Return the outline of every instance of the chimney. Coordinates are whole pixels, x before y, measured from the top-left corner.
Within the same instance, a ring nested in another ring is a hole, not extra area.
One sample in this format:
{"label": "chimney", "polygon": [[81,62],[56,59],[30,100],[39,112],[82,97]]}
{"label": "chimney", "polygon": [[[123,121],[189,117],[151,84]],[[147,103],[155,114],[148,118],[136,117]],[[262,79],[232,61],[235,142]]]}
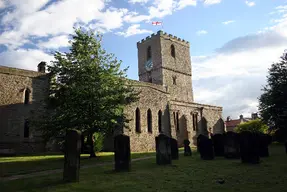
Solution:
{"label": "chimney", "polygon": [[254,120],[258,118],[258,114],[256,113],[252,113],[251,118]]}
{"label": "chimney", "polygon": [[227,121],[230,121],[230,116],[228,116],[227,119]]}
{"label": "chimney", "polygon": [[46,67],[46,62],[43,61],[39,63],[38,66],[38,72],[45,73]]}

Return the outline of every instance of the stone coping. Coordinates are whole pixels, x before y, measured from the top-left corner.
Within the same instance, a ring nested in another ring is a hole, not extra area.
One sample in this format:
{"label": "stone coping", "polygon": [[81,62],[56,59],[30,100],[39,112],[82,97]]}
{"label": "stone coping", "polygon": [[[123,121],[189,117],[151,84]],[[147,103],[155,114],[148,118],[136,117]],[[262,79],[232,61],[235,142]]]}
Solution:
{"label": "stone coping", "polygon": [[45,76],[45,73],[41,73],[36,71],[29,70],[16,68],[12,67],[2,66],[0,66],[0,73],[4,74],[13,75],[28,77],[34,77]]}

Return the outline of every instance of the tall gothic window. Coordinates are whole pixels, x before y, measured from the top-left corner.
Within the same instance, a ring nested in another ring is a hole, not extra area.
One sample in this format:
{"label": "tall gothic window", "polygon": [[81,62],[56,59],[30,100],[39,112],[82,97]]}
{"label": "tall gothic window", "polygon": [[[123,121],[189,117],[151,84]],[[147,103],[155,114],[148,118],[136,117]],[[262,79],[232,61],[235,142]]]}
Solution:
{"label": "tall gothic window", "polygon": [[139,133],[141,132],[141,129],[140,125],[141,127],[140,122],[140,111],[138,107],[136,110],[136,115],[135,113],[136,117],[135,125],[136,127],[136,132]]}
{"label": "tall gothic window", "polygon": [[150,109],[148,109],[147,114],[147,120],[148,132],[151,133],[152,133],[152,113]]}
{"label": "tall gothic window", "polygon": [[158,112],[158,130],[160,134],[162,131],[162,112],[160,109]]}
{"label": "tall gothic window", "polygon": [[179,114],[180,113],[176,112],[176,130],[179,132],[180,131],[179,126]]}
{"label": "tall gothic window", "polygon": [[171,56],[175,58],[175,48],[173,44],[171,46]]}
{"label": "tall gothic window", "polygon": [[152,56],[151,51],[151,46],[148,46],[147,51],[147,60],[151,59]]}
{"label": "tall gothic window", "polygon": [[30,132],[29,123],[27,119],[24,121],[24,138],[29,138]]}
{"label": "tall gothic window", "polygon": [[196,131],[197,129],[197,114],[192,114],[193,122],[193,131]]}
{"label": "tall gothic window", "polygon": [[31,91],[27,88],[26,90],[25,88],[24,97],[24,104],[29,104],[30,100],[30,93]]}

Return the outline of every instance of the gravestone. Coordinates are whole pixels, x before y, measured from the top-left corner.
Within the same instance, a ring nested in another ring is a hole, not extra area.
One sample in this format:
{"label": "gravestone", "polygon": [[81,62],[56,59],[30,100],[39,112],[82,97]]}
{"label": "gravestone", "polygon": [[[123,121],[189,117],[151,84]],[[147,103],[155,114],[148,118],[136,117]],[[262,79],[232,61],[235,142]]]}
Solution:
{"label": "gravestone", "polygon": [[79,131],[74,130],[70,130],[66,132],[65,143],[65,150],[64,165],[63,180],[66,182],[78,182],[79,180],[80,161],[81,147],[81,132]]}
{"label": "gravestone", "polygon": [[214,149],[215,156],[224,156],[224,136],[221,134],[216,134],[212,136],[212,138]]}
{"label": "gravestone", "polygon": [[172,138],[170,138],[171,140],[171,154],[172,160],[178,160],[179,158],[178,144],[176,139]]}
{"label": "gravestone", "polygon": [[190,146],[189,147],[190,141],[186,139],[185,141],[184,139],[184,156],[191,156],[192,154],[192,152]]}
{"label": "gravestone", "polygon": [[268,148],[269,146],[272,142],[272,136],[271,136],[267,134],[259,134],[259,153],[260,157],[269,157],[269,148]]}
{"label": "gravestone", "polygon": [[115,171],[130,171],[131,167],[131,159],[130,144],[130,140],[129,136],[128,136],[121,134],[114,137],[114,155],[115,167]]}
{"label": "gravestone", "polygon": [[241,133],[240,134],[240,151],[242,164],[243,163],[258,164],[260,163],[259,148],[259,136],[258,134],[246,131],[245,131]]}
{"label": "gravestone", "polygon": [[214,159],[214,155],[213,146],[212,140],[208,138],[209,137],[202,135],[197,136],[201,138],[198,139],[199,144],[198,142],[199,154],[200,152],[201,159],[206,160],[210,160]]}
{"label": "gravestone", "polygon": [[163,134],[158,134],[160,135],[155,138],[156,144],[156,162],[158,165],[162,165],[171,164],[172,157],[171,156],[171,139],[167,136]]}
{"label": "gravestone", "polygon": [[224,157],[228,159],[239,159],[240,157],[240,152],[239,135],[237,133],[231,132],[229,131],[223,135],[224,137]]}

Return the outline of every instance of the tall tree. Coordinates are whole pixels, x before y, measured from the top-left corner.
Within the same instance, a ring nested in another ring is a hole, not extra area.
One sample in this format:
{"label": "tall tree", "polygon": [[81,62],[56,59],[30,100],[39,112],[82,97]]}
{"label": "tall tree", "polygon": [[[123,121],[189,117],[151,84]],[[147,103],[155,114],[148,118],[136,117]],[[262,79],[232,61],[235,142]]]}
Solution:
{"label": "tall tree", "polygon": [[268,73],[267,80],[267,85],[263,89],[263,94],[259,98],[259,110],[264,122],[266,123],[274,129],[278,130],[278,139],[280,140],[287,139],[287,57],[285,53],[279,62],[273,63]]}
{"label": "tall tree", "polygon": [[51,76],[51,82],[47,104],[48,113],[37,121],[46,139],[65,134],[67,129],[76,129],[81,131],[88,135],[88,140],[91,146],[90,156],[94,157],[95,155],[92,136],[94,132],[111,133],[117,127],[125,126],[128,121],[123,112],[124,107],[130,103],[138,100],[138,93],[133,88],[126,77],[127,68],[123,70],[120,69],[121,62],[116,59],[113,54],[107,53],[101,46],[101,42],[102,36],[98,34],[96,35],[91,31],[85,31],[80,28],[75,30],[75,34],[72,36],[70,52],[66,53],[55,52],[51,66],[48,66],[48,70]]}

